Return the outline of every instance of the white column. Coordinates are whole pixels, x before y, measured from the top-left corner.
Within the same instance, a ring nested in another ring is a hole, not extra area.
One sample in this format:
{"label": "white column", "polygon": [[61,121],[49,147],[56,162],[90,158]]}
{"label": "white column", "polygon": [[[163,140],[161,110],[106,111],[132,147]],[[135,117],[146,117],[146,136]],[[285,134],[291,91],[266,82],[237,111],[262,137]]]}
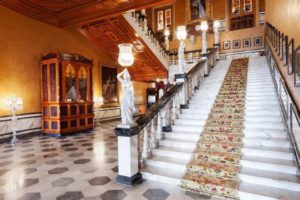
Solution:
{"label": "white column", "polygon": [[[215,48],[217,48],[216,57],[217,60],[219,60],[220,43],[219,38],[219,29],[218,27],[214,27],[214,36],[215,42],[214,40]],[[215,59],[214,60],[215,62]]]}
{"label": "white column", "polygon": [[202,54],[206,54],[207,52],[207,42],[206,31],[202,31]]}

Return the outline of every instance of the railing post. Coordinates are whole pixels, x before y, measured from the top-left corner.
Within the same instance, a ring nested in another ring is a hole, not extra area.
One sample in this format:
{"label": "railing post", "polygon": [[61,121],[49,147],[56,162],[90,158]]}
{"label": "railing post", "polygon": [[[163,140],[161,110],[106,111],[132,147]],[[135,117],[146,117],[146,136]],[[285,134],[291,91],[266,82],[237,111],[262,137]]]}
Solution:
{"label": "railing post", "polygon": [[181,109],[186,109],[188,108],[188,104],[189,92],[188,82],[186,78],[186,74],[184,73],[182,74],[176,74],[175,77],[176,82],[180,82],[184,83],[184,85],[180,92],[180,104]]}
{"label": "railing post", "polygon": [[151,149],[154,149],[158,147],[157,135],[155,127],[155,119],[156,118],[152,119],[151,123],[151,127],[150,131],[151,129],[150,135],[151,143],[150,147],[151,145]]}
{"label": "railing post", "polygon": [[158,113],[157,118],[157,138],[158,140],[162,140],[164,137],[162,133],[162,118],[161,114],[162,116],[162,111]]}
{"label": "railing post", "polygon": [[171,132],[172,130],[171,124],[170,121],[170,106],[168,102],[163,109],[161,113],[162,115],[162,126],[163,126],[162,128],[163,132]]}
{"label": "railing post", "polygon": [[138,139],[138,135],[139,131],[138,128],[132,128],[128,129],[124,128],[117,128],[116,127],[115,132],[118,137],[118,177],[117,175],[116,181],[121,184],[130,185],[134,185],[142,182],[142,176],[140,172],[139,171],[139,162],[138,143],[139,145]]}
{"label": "railing post", "polygon": [[207,77],[209,76],[210,69],[209,62],[209,58],[207,53],[205,54],[201,54],[201,58],[204,59],[205,59],[205,61],[204,66],[205,64],[204,69],[204,76]]}

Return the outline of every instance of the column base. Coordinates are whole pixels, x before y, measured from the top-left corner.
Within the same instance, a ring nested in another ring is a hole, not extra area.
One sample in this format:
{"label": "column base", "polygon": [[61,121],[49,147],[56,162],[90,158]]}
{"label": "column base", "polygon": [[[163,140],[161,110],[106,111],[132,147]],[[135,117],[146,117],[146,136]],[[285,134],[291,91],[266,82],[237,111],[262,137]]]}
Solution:
{"label": "column base", "polygon": [[134,175],[131,177],[124,176],[120,175],[118,175],[116,179],[117,183],[125,185],[129,185],[132,186],[137,184],[141,184],[143,180],[142,177],[142,175],[139,171],[138,173]]}
{"label": "column base", "polygon": [[180,107],[182,109],[188,109],[189,108],[188,104],[181,104]]}
{"label": "column base", "polygon": [[170,126],[163,126],[162,129],[163,132],[172,132],[172,127]]}

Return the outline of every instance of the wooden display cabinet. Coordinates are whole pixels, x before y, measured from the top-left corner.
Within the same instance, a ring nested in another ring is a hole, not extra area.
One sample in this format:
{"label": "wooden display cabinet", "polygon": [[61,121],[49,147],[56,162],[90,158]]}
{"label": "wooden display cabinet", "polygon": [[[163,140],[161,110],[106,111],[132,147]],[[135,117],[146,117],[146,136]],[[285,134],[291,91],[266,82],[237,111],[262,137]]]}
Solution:
{"label": "wooden display cabinet", "polygon": [[93,62],[90,60],[82,56],[74,54],[48,54],[42,58],[40,63],[41,71],[41,79],[42,85],[41,89],[42,97],[42,129],[43,133],[59,137],[65,134],[91,129],[94,127],[93,99],[92,74],[92,68]]}

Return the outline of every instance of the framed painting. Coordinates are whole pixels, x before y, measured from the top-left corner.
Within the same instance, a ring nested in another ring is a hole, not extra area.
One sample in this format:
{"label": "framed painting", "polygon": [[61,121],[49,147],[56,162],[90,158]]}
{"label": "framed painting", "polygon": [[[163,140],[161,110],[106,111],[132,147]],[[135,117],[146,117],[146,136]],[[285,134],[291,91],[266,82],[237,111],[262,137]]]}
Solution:
{"label": "framed painting", "polygon": [[117,75],[118,71],[117,67],[113,67],[105,65],[102,65],[102,89],[103,103],[106,104],[111,104],[112,106],[116,106],[117,103],[118,105],[118,100]]}
{"label": "framed painting", "polygon": [[236,15],[240,14],[240,10],[241,6],[240,4],[240,0],[232,0],[231,9],[232,15]]}
{"label": "framed painting", "polygon": [[252,0],[244,0],[244,12],[247,13],[252,12],[253,9],[251,8],[253,7],[252,4]]}
{"label": "framed painting", "polygon": [[160,10],[162,11],[158,11],[157,14],[157,31],[161,31],[164,30],[164,11]]}
{"label": "framed painting", "polygon": [[245,38],[247,39],[243,39],[243,48],[250,48],[251,46],[251,38]]}
{"label": "framed painting", "polygon": [[233,46],[232,44],[233,48],[234,49],[239,49],[241,46],[241,40],[233,40]]}
{"label": "framed painting", "polygon": [[229,41],[223,41],[223,50],[229,50],[231,47],[231,42]]}
{"label": "framed painting", "polygon": [[171,28],[172,22],[172,9],[168,9],[166,10],[165,11],[165,28],[167,28],[171,29],[172,27]]}
{"label": "framed painting", "polygon": [[186,0],[186,9],[187,23],[199,22],[202,19],[207,19],[211,18],[211,12],[212,4],[212,0]]}
{"label": "framed painting", "polygon": [[262,46],[262,37],[261,36],[259,37],[254,37],[254,41],[252,42],[254,42],[254,46]]}

